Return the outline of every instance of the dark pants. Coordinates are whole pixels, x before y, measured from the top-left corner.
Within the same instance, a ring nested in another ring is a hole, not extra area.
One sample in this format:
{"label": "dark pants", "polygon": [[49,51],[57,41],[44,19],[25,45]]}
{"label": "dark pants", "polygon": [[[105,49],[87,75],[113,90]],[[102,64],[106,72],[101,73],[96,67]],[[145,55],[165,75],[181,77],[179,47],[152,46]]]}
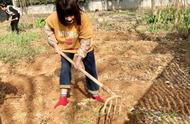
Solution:
{"label": "dark pants", "polygon": [[[10,26],[11,24],[11,29],[14,33],[16,31],[18,35],[19,31],[18,24],[19,23],[20,15],[21,14],[16,14],[18,15],[14,15],[12,16],[13,22],[12,20]],[[16,18],[18,18],[18,20],[13,20]]]}
{"label": "dark pants", "polygon": [[[67,60],[62,57],[61,58],[61,66],[60,81],[60,85],[64,87],[64,86],[66,87],[70,85],[71,79],[71,65]],[[86,57],[82,60],[86,71],[94,77],[97,78],[96,66],[95,62],[94,51],[92,51],[88,53]],[[92,80],[87,77],[86,76],[86,81],[88,90],[92,92],[97,91],[99,90],[99,86],[92,81]],[[73,59],[74,55],[73,53],[65,53],[69,58]]]}

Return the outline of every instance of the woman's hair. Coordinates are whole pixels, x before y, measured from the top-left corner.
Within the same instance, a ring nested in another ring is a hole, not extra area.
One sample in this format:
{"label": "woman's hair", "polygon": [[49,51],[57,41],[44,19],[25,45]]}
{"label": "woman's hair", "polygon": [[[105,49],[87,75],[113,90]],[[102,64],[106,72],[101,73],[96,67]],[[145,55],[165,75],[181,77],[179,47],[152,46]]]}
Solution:
{"label": "woman's hair", "polygon": [[77,2],[79,1],[77,0],[56,0],[56,9],[59,21],[62,23],[60,24],[67,25],[67,20],[66,22],[65,17],[70,16],[74,16],[77,23],[77,25],[81,25],[81,17],[80,12],[81,10]]}
{"label": "woman's hair", "polygon": [[7,7],[7,3],[6,2],[2,2],[1,4],[0,2],[0,7]]}

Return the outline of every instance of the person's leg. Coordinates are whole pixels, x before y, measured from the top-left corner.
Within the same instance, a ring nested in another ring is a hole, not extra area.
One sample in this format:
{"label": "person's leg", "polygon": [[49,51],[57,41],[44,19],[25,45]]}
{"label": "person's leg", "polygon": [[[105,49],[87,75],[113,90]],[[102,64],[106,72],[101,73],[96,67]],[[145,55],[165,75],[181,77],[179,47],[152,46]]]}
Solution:
{"label": "person's leg", "polygon": [[19,21],[15,21],[15,29],[17,33],[18,35],[19,33],[19,29],[18,25]]}
{"label": "person's leg", "polygon": [[20,18],[20,14],[17,15],[19,16],[15,17],[19,19],[15,21],[15,29],[18,35],[19,33],[19,29],[18,25]]}
{"label": "person's leg", "polygon": [[[67,94],[69,87],[70,89],[71,75],[71,65],[67,60],[62,57],[61,58],[61,63],[60,78],[60,98],[59,100],[54,107],[55,108],[60,105],[66,106],[68,102],[67,99]],[[69,53],[65,53],[66,55],[72,59],[74,55],[75,54]]]}
{"label": "person's leg", "polygon": [[[83,61],[85,68],[86,71],[95,78],[97,79],[98,77],[97,78],[96,66],[94,54],[94,51],[90,51],[92,52],[89,52],[85,58],[84,57]],[[88,91],[91,95],[92,93],[93,98],[94,98],[98,101],[103,102],[103,101],[99,96],[98,89],[99,91],[99,85],[98,85],[92,81],[92,80],[87,77],[86,76],[86,80]]]}
{"label": "person's leg", "polygon": [[14,23],[12,20],[10,24],[12,32],[14,32],[15,28]]}
{"label": "person's leg", "polygon": [[[61,64],[60,79],[60,87],[63,88],[70,88],[71,74],[71,64],[63,57],[61,57]],[[70,53],[65,53],[69,58],[73,59],[74,54]]]}

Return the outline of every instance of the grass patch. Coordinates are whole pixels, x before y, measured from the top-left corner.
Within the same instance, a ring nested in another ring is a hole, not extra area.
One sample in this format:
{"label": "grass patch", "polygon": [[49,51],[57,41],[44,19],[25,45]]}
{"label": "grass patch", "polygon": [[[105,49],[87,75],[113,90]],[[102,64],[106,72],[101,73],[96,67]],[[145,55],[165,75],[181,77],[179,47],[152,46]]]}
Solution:
{"label": "grass patch", "polygon": [[190,14],[189,16],[190,9],[189,7],[185,7],[181,8],[178,10],[175,6],[171,5],[161,9],[155,10],[154,13],[148,12],[150,13],[146,13],[144,18],[147,23],[148,24],[150,28],[149,31],[152,32],[169,31],[175,31],[184,32],[186,33],[190,27]]}
{"label": "grass patch", "polygon": [[36,54],[40,53],[45,50],[45,47],[40,46],[36,47],[32,46],[33,42],[38,42],[36,41],[39,37],[40,36],[36,33],[32,32],[23,32],[18,35],[15,33],[8,33],[0,36],[0,60],[6,63],[16,64],[19,60],[25,59],[29,59],[33,58]]}

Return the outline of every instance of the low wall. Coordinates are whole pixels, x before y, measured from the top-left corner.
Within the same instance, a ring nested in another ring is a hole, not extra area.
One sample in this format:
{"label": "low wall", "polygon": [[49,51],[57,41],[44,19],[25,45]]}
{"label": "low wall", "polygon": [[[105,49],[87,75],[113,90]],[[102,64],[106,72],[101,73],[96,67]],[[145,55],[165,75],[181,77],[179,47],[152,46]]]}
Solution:
{"label": "low wall", "polygon": [[[136,9],[140,7],[141,8],[150,8],[151,6],[151,0],[120,0],[119,4],[117,6],[117,0],[110,0],[106,3],[105,1],[101,0],[96,0],[86,3],[80,3],[81,8],[84,10],[90,11],[101,10],[111,10],[115,9],[119,7],[121,9]],[[50,4],[46,5],[40,5],[30,6],[26,9],[28,14],[36,14],[41,13],[43,14],[50,13],[55,10],[55,6],[53,4]],[[169,0],[155,0],[155,6],[165,6],[169,4]],[[190,4],[190,0],[187,0],[185,4]],[[18,8],[20,12],[22,11],[20,10],[22,9]]]}

